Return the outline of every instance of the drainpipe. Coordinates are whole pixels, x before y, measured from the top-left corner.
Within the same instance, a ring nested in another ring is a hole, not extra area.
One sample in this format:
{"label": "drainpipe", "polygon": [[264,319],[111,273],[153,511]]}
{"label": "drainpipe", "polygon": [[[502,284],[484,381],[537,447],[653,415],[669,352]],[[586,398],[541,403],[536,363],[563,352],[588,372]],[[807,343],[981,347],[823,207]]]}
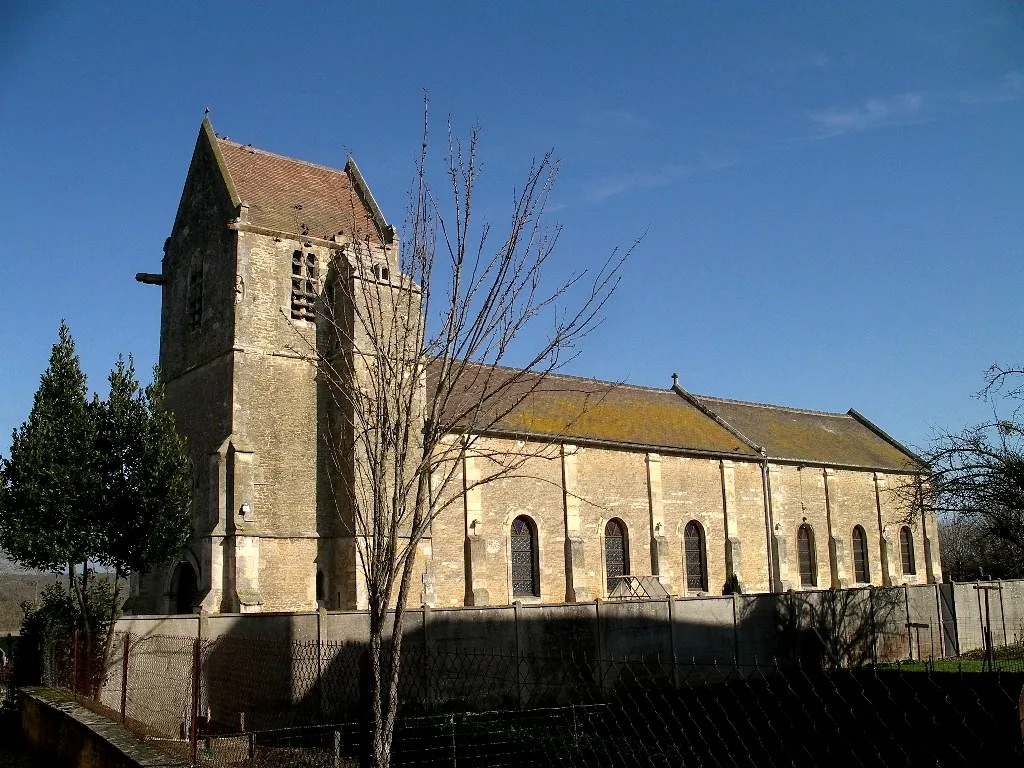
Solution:
{"label": "drainpipe", "polygon": [[766,528],[767,561],[769,592],[774,593],[778,591],[774,573],[773,540],[773,519],[771,497],[771,491],[767,453],[762,447],[760,451],[762,458],[761,463],[762,487]]}

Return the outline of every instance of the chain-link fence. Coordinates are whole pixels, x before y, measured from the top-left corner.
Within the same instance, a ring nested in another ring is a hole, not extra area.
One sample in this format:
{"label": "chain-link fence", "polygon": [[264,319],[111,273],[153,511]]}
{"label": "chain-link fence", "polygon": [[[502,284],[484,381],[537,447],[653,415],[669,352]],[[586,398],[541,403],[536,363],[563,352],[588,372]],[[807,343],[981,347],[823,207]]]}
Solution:
{"label": "chain-link fence", "polygon": [[[530,764],[558,766],[1005,765],[1022,758],[1018,702],[1024,677],[966,660],[912,661],[895,665],[834,666],[826,655],[819,662],[724,664],[650,656],[602,658],[591,652],[538,656],[409,647],[403,655],[391,765],[506,766]],[[369,661],[363,645],[337,642],[289,642],[262,637],[227,636],[201,639],[117,633],[101,642],[77,637],[47,645],[46,682],[71,690],[81,702],[121,722],[146,739],[197,766],[341,766],[369,764]],[[1024,651],[1014,659],[1024,670]]]}

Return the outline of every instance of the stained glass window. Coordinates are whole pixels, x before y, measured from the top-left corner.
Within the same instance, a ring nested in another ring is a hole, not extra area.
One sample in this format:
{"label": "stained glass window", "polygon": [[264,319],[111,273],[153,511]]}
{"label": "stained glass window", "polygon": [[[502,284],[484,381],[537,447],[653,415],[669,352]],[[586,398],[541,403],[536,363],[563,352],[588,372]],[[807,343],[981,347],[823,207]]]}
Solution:
{"label": "stained glass window", "polygon": [[686,578],[688,591],[708,591],[705,543],[703,530],[697,521],[689,521],[684,530],[684,545]]}
{"label": "stained glass window", "polygon": [[855,581],[861,583],[866,583],[870,582],[870,578],[868,564],[868,556],[866,535],[863,528],[858,525],[853,530],[852,538]]}
{"label": "stained glass window", "polygon": [[613,519],[608,522],[605,529],[605,559],[607,583],[607,589],[609,593],[619,584],[622,576],[628,575],[629,568],[625,526],[620,521]]}
{"label": "stained glass window", "polygon": [[532,596],[539,595],[536,576],[536,539],[534,527],[526,516],[520,516],[513,521],[511,532],[511,563],[513,595]]}
{"label": "stained glass window", "polygon": [[810,526],[805,523],[798,530],[798,555],[801,586],[816,586],[816,563],[813,533]]}
{"label": "stained glass window", "polygon": [[900,529],[900,540],[902,569],[903,575],[914,575],[916,571],[912,535],[909,527],[905,526]]}

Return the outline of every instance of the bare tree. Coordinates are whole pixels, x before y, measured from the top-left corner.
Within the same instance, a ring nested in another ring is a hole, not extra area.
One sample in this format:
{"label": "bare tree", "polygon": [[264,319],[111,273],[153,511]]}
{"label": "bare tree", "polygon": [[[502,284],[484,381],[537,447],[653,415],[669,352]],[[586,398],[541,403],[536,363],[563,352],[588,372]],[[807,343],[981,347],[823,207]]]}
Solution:
{"label": "bare tree", "polygon": [[[316,348],[318,372],[327,413],[321,446],[336,510],[346,531],[353,537],[368,609],[373,764],[388,765],[397,710],[404,621],[420,545],[436,517],[474,486],[517,474],[531,458],[551,454],[551,443],[533,441],[514,451],[493,449],[482,437],[544,387],[546,378],[578,354],[578,345],[599,322],[601,310],[617,286],[624,263],[637,244],[610,253],[594,270],[584,270],[561,280],[545,281],[561,228],[547,225],[544,215],[559,167],[549,152],[531,165],[522,188],[514,194],[507,231],[495,235],[489,223],[476,224],[474,201],[478,176],[478,131],[474,129],[463,146],[448,128],[447,176],[450,199],[443,203],[427,181],[427,114],[406,230],[398,255],[385,241],[350,242],[334,252],[323,294],[325,311]],[[480,477],[463,478],[462,459],[469,455],[489,458]],[[565,414],[564,427],[581,414]]]}
{"label": "bare tree", "polygon": [[1009,577],[1024,575],[1024,425],[1021,420],[1021,409],[1024,405],[1023,369],[992,366],[987,373],[985,386],[977,395],[992,407],[992,419],[958,432],[942,432],[935,437],[925,457],[931,465],[931,501],[941,521],[943,570],[954,578]]}

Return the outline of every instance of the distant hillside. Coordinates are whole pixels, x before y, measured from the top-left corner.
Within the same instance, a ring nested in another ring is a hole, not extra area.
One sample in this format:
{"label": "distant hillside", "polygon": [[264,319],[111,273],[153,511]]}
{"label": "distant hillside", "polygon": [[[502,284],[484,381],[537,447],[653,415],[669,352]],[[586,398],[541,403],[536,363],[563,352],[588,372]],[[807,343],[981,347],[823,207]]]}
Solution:
{"label": "distant hillside", "polygon": [[44,587],[66,577],[55,574],[38,573],[0,569],[0,636],[18,632],[23,615],[20,605],[22,601],[35,601]]}

